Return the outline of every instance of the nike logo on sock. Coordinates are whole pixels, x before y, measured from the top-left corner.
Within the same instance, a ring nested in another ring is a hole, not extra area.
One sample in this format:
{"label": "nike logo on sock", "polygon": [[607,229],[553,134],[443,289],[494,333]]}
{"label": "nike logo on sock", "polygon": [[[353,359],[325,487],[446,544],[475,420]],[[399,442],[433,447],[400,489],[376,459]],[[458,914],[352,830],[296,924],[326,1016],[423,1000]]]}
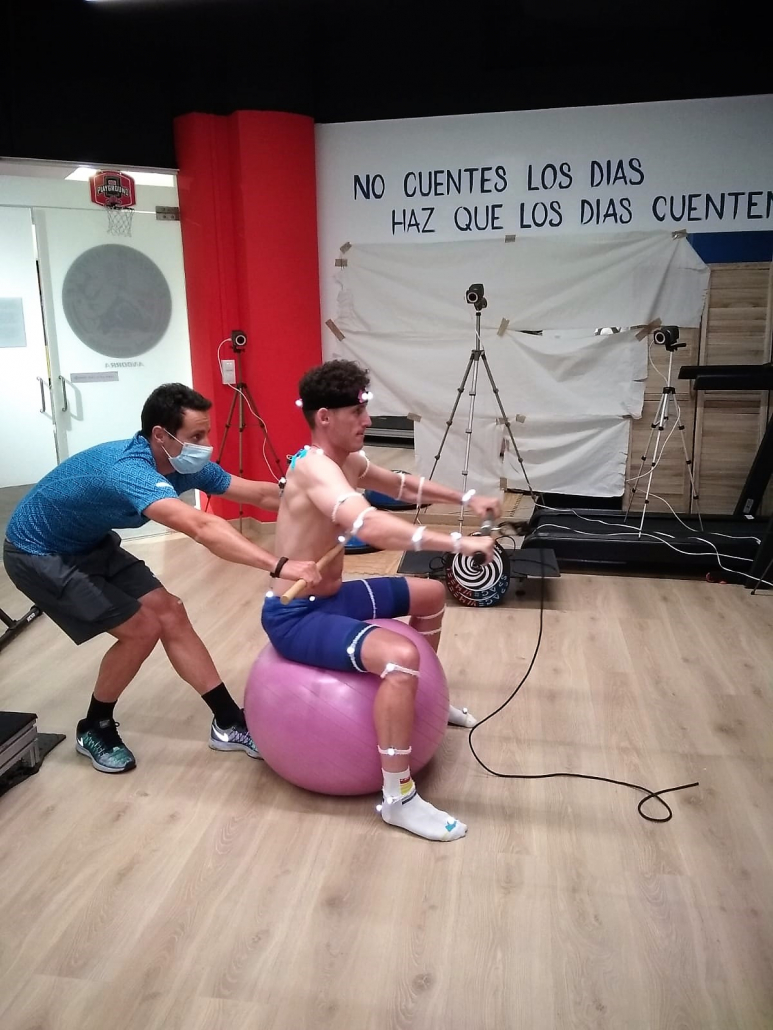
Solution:
{"label": "nike logo on sock", "polygon": [[448,833],[452,831],[457,827],[457,819],[452,822],[447,822],[445,828]]}

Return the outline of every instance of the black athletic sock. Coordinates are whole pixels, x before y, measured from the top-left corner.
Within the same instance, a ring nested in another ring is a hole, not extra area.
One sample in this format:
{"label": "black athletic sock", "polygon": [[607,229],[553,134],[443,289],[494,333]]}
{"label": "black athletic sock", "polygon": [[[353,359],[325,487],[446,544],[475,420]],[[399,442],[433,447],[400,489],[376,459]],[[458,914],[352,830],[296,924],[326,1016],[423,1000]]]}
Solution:
{"label": "black athletic sock", "polygon": [[85,721],[88,726],[94,727],[106,720],[112,720],[116,702],[107,702],[101,701],[92,696],[90,704]]}
{"label": "black athletic sock", "polygon": [[222,682],[201,696],[211,710],[219,727],[226,730],[243,721],[242,712],[227,690],[226,685]]}

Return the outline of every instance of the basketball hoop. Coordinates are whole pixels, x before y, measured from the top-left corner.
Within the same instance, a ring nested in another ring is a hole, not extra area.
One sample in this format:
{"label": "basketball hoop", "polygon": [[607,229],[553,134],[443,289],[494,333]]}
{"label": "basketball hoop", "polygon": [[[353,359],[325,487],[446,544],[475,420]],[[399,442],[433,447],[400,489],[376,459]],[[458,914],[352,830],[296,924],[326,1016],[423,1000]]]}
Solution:
{"label": "basketball hoop", "polygon": [[106,209],[108,218],[108,232],[113,235],[130,237],[133,211],[136,200],[134,179],[129,175],[120,171],[104,170],[93,174],[89,179],[92,202]]}

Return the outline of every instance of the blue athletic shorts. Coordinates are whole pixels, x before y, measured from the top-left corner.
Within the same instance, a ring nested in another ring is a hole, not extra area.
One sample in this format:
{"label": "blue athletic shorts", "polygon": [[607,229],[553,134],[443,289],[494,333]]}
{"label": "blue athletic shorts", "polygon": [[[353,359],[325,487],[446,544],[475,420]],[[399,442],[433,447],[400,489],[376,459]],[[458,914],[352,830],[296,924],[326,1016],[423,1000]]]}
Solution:
{"label": "blue athletic shorts", "polygon": [[285,659],[332,670],[367,672],[361,661],[361,650],[366,635],[376,627],[363,620],[397,618],[409,614],[409,588],[405,577],[382,577],[344,582],[336,594],[328,597],[296,599],[283,606],[279,596],[267,597],[264,603],[261,621],[272,645]]}

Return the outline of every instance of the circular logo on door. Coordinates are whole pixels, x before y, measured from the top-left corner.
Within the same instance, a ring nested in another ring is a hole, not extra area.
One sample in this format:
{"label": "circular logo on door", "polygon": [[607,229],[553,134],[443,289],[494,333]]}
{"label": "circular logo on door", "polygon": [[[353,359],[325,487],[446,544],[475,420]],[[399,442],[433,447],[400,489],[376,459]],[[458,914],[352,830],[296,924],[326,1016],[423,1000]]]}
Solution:
{"label": "circular logo on door", "polygon": [[62,299],[65,315],[72,330],[85,345],[100,354],[118,358],[130,358],[147,352],[162,339],[170,323],[172,302],[170,289],[160,269],[149,257],[134,248],[115,244],[105,244],[87,250],[76,259],[67,272],[62,289]]}

